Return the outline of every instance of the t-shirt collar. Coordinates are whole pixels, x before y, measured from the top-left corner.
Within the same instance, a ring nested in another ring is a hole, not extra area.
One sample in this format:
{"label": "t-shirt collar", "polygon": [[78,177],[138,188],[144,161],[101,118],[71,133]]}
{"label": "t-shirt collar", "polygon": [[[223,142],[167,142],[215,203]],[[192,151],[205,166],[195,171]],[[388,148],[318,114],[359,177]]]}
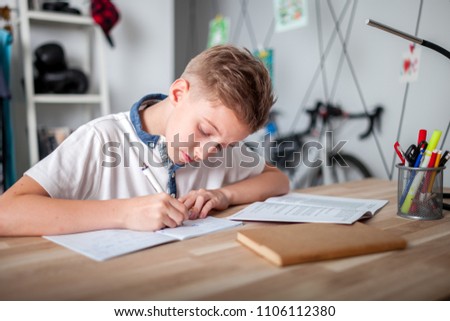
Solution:
{"label": "t-shirt collar", "polygon": [[134,103],[130,111],[130,115],[131,121],[136,132],[141,141],[148,146],[153,149],[157,144],[158,140],[160,139],[160,135],[153,135],[143,130],[142,125],[141,119],[139,113],[140,110],[150,107],[153,103],[149,102],[149,104],[144,104],[145,101],[161,101],[167,98],[167,95],[161,94],[150,94],[141,98],[138,102]]}

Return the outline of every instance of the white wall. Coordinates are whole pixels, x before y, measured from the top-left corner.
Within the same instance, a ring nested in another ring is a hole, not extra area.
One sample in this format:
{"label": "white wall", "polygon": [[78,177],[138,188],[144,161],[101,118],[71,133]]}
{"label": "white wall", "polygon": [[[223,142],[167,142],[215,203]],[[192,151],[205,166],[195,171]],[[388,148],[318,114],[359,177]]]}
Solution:
{"label": "white wall", "polygon": [[[116,46],[112,49],[104,38],[105,56],[109,86],[111,107],[112,112],[128,111],[132,104],[146,94],[156,92],[165,93],[173,80],[174,68],[174,4],[173,0],[135,0],[131,1],[119,0],[113,1],[121,15],[120,21],[112,30],[111,34]],[[25,116],[24,94],[20,83],[22,76],[22,67],[19,43],[18,25],[16,26],[12,62],[13,115],[15,120],[17,167],[19,176],[29,167]],[[81,64],[83,48],[87,46],[82,38],[76,31],[50,30],[35,32],[32,39],[33,48],[42,43],[54,38],[61,38],[70,67],[77,67]],[[61,106],[38,106],[38,123],[46,123],[53,126],[60,125],[76,127],[89,120],[89,111],[91,107],[77,106],[70,108],[58,108]],[[72,0],[72,5],[87,12],[90,1],[80,0]],[[5,1],[11,7],[17,8],[16,0]],[[13,12],[13,17],[17,17],[17,12]]]}
{"label": "white wall", "polygon": [[[114,112],[125,110],[136,100],[148,92],[164,92],[174,77],[192,55],[206,47],[207,22],[216,14],[214,8],[218,7],[220,12],[231,18],[231,37],[239,36],[236,44],[251,47],[250,37],[244,24],[240,32],[236,31],[236,25],[241,9],[241,0],[176,0],[114,0],[122,16],[121,20],[111,33],[117,46],[113,49],[106,46],[106,53],[112,110]],[[410,33],[414,33],[420,0],[360,0],[358,4],[348,50],[367,105],[370,109],[378,103],[385,106],[382,128],[378,133],[384,157],[390,170],[393,157],[393,143],[396,139],[405,88],[398,80],[402,53],[409,47],[406,41],[365,25],[364,20],[369,17]],[[304,95],[319,61],[318,38],[315,1],[309,0],[310,22],[305,28],[274,34],[269,45],[275,49],[275,87],[278,97],[276,108],[282,112],[281,121],[283,131],[288,129]],[[446,130],[449,120],[449,94],[450,60],[432,51],[423,47],[419,81],[410,85],[406,105],[406,110],[400,142],[405,147],[415,140],[419,128]],[[425,0],[418,35],[450,50],[450,40],[448,36],[450,4],[448,0]],[[28,161],[23,96],[20,86],[20,55],[16,40],[13,57],[13,100],[16,134],[19,176],[27,167]],[[346,150],[363,155],[366,162],[379,178],[388,178],[379,155],[373,137],[363,142],[357,139],[355,135],[365,129],[365,122],[359,121],[346,124],[339,138],[349,140]],[[249,14],[258,42],[262,43],[267,33],[273,12],[273,0],[249,0]],[[344,66],[335,101],[351,111],[362,111],[362,105],[347,65]],[[320,0],[325,42],[329,38],[333,25],[326,1]],[[337,38],[327,62],[328,79],[332,79],[341,50]],[[180,15],[195,17],[195,21],[176,28],[187,28],[184,33],[173,31]],[[320,78],[307,105],[312,105],[316,99],[324,99]],[[178,19],[174,20],[174,6],[187,1],[194,6],[195,11],[184,3],[183,11],[178,10]],[[344,6],[345,0],[331,0],[337,12]],[[182,60],[175,71],[174,59],[175,51]],[[445,172],[445,185],[450,186],[450,171]],[[51,118],[54,109],[44,111],[44,118]],[[450,149],[450,137],[443,148]],[[15,0],[4,1],[15,7]],[[305,116],[297,126],[303,128]],[[349,20],[345,19],[345,29]],[[73,119],[76,113],[67,118]]]}
{"label": "white wall", "polygon": [[[396,139],[406,85],[399,82],[399,78],[402,54],[407,51],[409,43],[402,39],[365,25],[365,19],[371,18],[414,35],[420,0],[363,0],[357,2],[354,23],[348,47],[348,52],[366,104],[369,110],[381,103],[385,108],[381,131],[377,132],[383,157],[390,173],[394,156],[393,145]],[[281,112],[281,130],[287,132],[298,109],[319,63],[319,52],[318,31],[316,15],[316,1],[309,0],[309,25],[303,28],[274,34],[269,46],[275,49],[274,74],[274,84],[278,99],[275,108]],[[410,144],[416,141],[419,128],[427,128],[430,132],[435,129],[446,130],[450,119],[450,93],[449,89],[450,73],[450,61],[443,56],[427,48],[422,48],[422,57],[418,81],[410,85],[406,103],[406,112],[399,141],[404,149]],[[450,21],[447,16],[450,11],[450,0],[424,0],[418,36],[438,44],[450,51]],[[388,178],[383,161],[378,152],[374,138],[359,141],[356,135],[365,130],[366,123],[362,121],[346,122],[338,138],[349,141],[345,147],[346,151],[360,155],[377,177]],[[208,22],[216,13],[220,13],[231,19],[231,38],[237,40],[233,43],[253,49],[247,26],[243,24],[241,30],[236,30],[237,22],[241,13],[241,0],[216,1],[220,12],[210,13],[215,1],[203,0],[196,0],[197,16],[203,18],[203,22],[196,21],[197,29],[204,30]],[[273,15],[273,0],[249,0],[248,12],[258,43],[264,43]],[[361,112],[364,110],[348,64],[344,63],[343,69],[334,102],[340,104],[349,111]],[[335,74],[341,52],[341,45],[337,37],[325,65],[330,89]],[[328,6],[328,1],[320,0],[324,47],[331,35],[334,25]],[[307,104],[311,107],[318,98],[324,100],[324,91],[320,77]],[[330,0],[337,15],[345,5],[346,0]],[[306,115],[302,117],[296,128],[301,129],[305,128]],[[348,10],[343,26],[343,36],[347,28],[350,10]],[[445,172],[445,185],[450,187],[450,171]],[[199,46],[204,48],[206,44],[206,37],[199,38]],[[445,143],[444,149],[450,149],[450,136]],[[397,174],[394,170],[394,180]]]}
{"label": "white wall", "polygon": [[173,0],[131,0],[114,0],[121,13],[121,21],[113,31],[113,35],[116,46],[113,50],[108,48],[106,52],[112,112],[128,110],[132,104],[146,94],[151,93],[166,93],[173,79],[174,69],[174,19],[173,15],[174,9]]}

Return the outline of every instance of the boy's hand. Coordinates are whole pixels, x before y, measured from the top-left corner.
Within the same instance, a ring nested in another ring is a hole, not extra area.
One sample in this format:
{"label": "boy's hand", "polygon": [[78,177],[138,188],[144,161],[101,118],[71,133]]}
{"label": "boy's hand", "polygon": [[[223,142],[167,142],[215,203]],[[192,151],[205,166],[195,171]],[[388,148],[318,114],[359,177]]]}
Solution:
{"label": "boy's hand", "polygon": [[186,206],[181,202],[165,193],[159,193],[159,194],[133,198],[128,201],[132,202],[126,205],[125,227],[129,229],[138,230],[151,230],[153,231],[161,229],[165,227],[176,227],[182,224],[183,221],[188,219],[188,211]]}
{"label": "boy's hand", "polygon": [[229,207],[230,203],[229,199],[223,191],[219,190],[210,190],[200,189],[191,191],[186,195],[178,199],[183,203],[189,211],[189,219],[205,218],[212,209],[223,210]]}

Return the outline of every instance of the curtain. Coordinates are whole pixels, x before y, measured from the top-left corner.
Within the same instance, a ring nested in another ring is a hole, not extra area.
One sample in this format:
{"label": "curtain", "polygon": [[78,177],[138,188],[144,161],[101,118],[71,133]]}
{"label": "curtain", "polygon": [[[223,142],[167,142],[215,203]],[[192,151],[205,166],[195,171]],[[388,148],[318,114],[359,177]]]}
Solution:
{"label": "curtain", "polygon": [[10,74],[9,75],[10,68],[11,56],[12,36],[10,32],[0,28],[0,66],[1,72],[0,77],[2,77],[1,81],[4,87],[1,93],[2,123],[2,142],[3,140],[2,152],[4,168],[3,167],[4,185],[5,189],[6,189],[13,185],[16,180],[15,151],[14,146],[14,138],[10,104],[9,86]]}

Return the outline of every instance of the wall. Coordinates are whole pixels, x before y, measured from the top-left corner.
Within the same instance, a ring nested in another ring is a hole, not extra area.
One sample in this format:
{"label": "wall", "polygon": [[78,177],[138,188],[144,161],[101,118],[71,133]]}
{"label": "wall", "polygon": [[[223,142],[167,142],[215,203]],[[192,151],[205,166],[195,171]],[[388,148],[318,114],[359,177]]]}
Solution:
{"label": "wall", "polygon": [[[206,47],[207,23],[219,12],[231,18],[231,37],[237,45],[252,47],[248,31],[244,24],[240,30],[235,30],[241,11],[242,0],[219,1],[215,0],[114,0],[123,18],[111,33],[117,45],[114,49],[108,47],[105,41],[112,112],[127,110],[137,98],[148,92],[165,91],[170,82],[178,75],[192,56]],[[376,133],[389,171],[392,167],[393,153],[392,145],[396,138],[399,125],[406,85],[398,82],[402,53],[407,50],[408,45],[406,41],[365,25],[364,20],[369,17],[409,33],[414,33],[420,0],[382,0],[376,1],[358,0],[348,51],[368,109],[380,103],[385,107],[381,131]],[[281,33],[274,33],[269,44],[275,51],[274,84],[278,98],[275,108],[281,112],[280,118],[282,132],[289,131],[292,120],[299,108],[319,62],[319,51],[315,1],[309,1],[310,21],[307,27]],[[449,120],[449,95],[450,62],[442,56],[423,47],[419,80],[409,86],[405,107],[406,111],[399,141],[404,147],[415,140],[419,128],[446,130]],[[424,1],[418,35],[449,49],[450,43],[448,32],[450,25],[447,15],[450,10],[450,1],[445,0]],[[21,71],[20,51],[17,47],[19,41],[15,41],[13,52],[12,86],[19,176],[28,166],[27,144],[25,130],[23,92],[20,85]],[[366,162],[379,178],[388,178],[387,174],[373,138],[363,141],[357,140],[356,135],[365,129],[365,122],[345,123],[338,138],[348,140],[345,150],[363,155]],[[249,0],[248,12],[258,43],[264,42],[268,32],[273,13],[272,0]],[[334,101],[351,111],[362,111],[362,103],[347,64],[344,64]],[[341,52],[340,42],[336,38],[326,63],[327,79],[333,79]],[[326,1],[320,0],[321,13],[324,42],[328,40],[333,29],[333,24]],[[322,82],[320,77],[306,105],[313,105],[316,99],[324,98]],[[332,0],[333,6],[338,13],[344,7],[346,0]],[[43,118],[51,119],[56,109],[43,110]],[[68,122],[76,120],[76,112],[65,114]],[[302,129],[307,119],[303,116],[295,128]],[[15,0],[1,1],[16,8]],[[450,187],[450,176],[446,172],[445,185]],[[348,22],[349,10],[344,21],[344,32]],[[450,137],[443,148],[450,149]]]}
{"label": "wall", "polygon": [[[416,140],[419,128],[446,130],[450,119],[449,100],[450,61],[443,56],[427,48],[422,48],[419,80],[408,86],[399,82],[402,54],[408,50],[409,43],[402,39],[365,25],[365,19],[371,18],[411,34],[415,33],[420,0],[386,0],[374,1],[364,0],[357,3],[347,50],[351,62],[344,61],[333,102],[342,105],[347,111],[364,112],[364,105],[370,110],[380,104],[385,108],[380,131],[375,132],[379,145],[373,137],[363,141],[358,140],[357,135],[365,130],[367,124],[363,121],[346,122],[340,129],[338,139],[349,140],[344,149],[349,152],[359,154],[378,178],[389,178],[393,169],[394,153],[392,146],[397,137],[398,127],[403,124],[399,140],[404,149]],[[324,48],[334,29],[334,24],[328,3],[332,6],[338,16],[348,0],[318,1],[309,1],[309,25],[303,28],[270,35],[268,31],[273,17],[273,0],[248,0],[248,17],[253,28],[258,46],[269,39],[268,46],[274,49],[274,85],[278,99],[275,107],[280,113],[281,131],[285,133],[290,131],[294,117],[302,104],[315,72],[319,65],[319,31],[317,13],[320,13],[323,42]],[[197,20],[186,26],[202,32],[195,33],[193,42],[198,44],[196,52],[206,47],[208,21],[218,13],[231,18],[231,43],[255,49],[246,24],[237,29],[243,1],[239,0],[218,1],[202,0],[191,0],[195,7]],[[450,11],[450,0],[424,0],[417,35],[450,50],[450,40],[448,33],[450,22],[447,16]],[[325,63],[327,85],[330,92],[342,52],[342,45],[336,37]],[[312,106],[317,99],[325,100],[324,81],[319,76],[310,96],[305,102],[305,106]],[[349,8],[341,26],[343,38],[349,24],[350,13],[354,2],[349,0]],[[302,130],[306,125],[306,117],[304,114],[293,128]],[[406,90],[405,113],[401,124],[401,114]],[[444,185],[450,186],[450,176],[447,169]],[[448,137],[443,149],[450,149],[450,137]],[[360,92],[351,72],[352,67],[359,86]],[[395,169],[392,175],[395,179],[397,174]]]}
{"label": "wall", "polygon": [[[112,112],[128,111],[132,104],[146,94],[152,92],[166,92],[173,79],[174,71],[174,23],[173,18],[174,6],[172,0],[135,0],[131,1],[119,0],[113,1],[122,16],[119,22],[112,30],[112,36],[116,46],[112,49],[103,38],[109,86],[111,107]],[[24,94],[20,83],[22,77],[21,58],[19,42],[18,26],[16,26],[15,39],[12,61],[12,78],[13,102],[16,137],[17,168],[19,177],[29,167],[27,146]],[[80,106],[73,106],[69,108],[59,108],[63,106],[38,106],[38,122],[53,125],[67,125],[75,128],[88,120],[91,116],[92,107]],[[64,44],[68,62],[74,67],[79,66],[82,62],[80,58],[82,53],[86,46],[79,34],[67,31],[62,33],[62,40]],[[61,37],[61,29],[55,30],[49,29],[33,34],[33,47],[52,37]],[[87,11],[90,2],[83,0],[72,0],[72,6]],[[16,0],[10,0],[5,3],[16,9]]]}

